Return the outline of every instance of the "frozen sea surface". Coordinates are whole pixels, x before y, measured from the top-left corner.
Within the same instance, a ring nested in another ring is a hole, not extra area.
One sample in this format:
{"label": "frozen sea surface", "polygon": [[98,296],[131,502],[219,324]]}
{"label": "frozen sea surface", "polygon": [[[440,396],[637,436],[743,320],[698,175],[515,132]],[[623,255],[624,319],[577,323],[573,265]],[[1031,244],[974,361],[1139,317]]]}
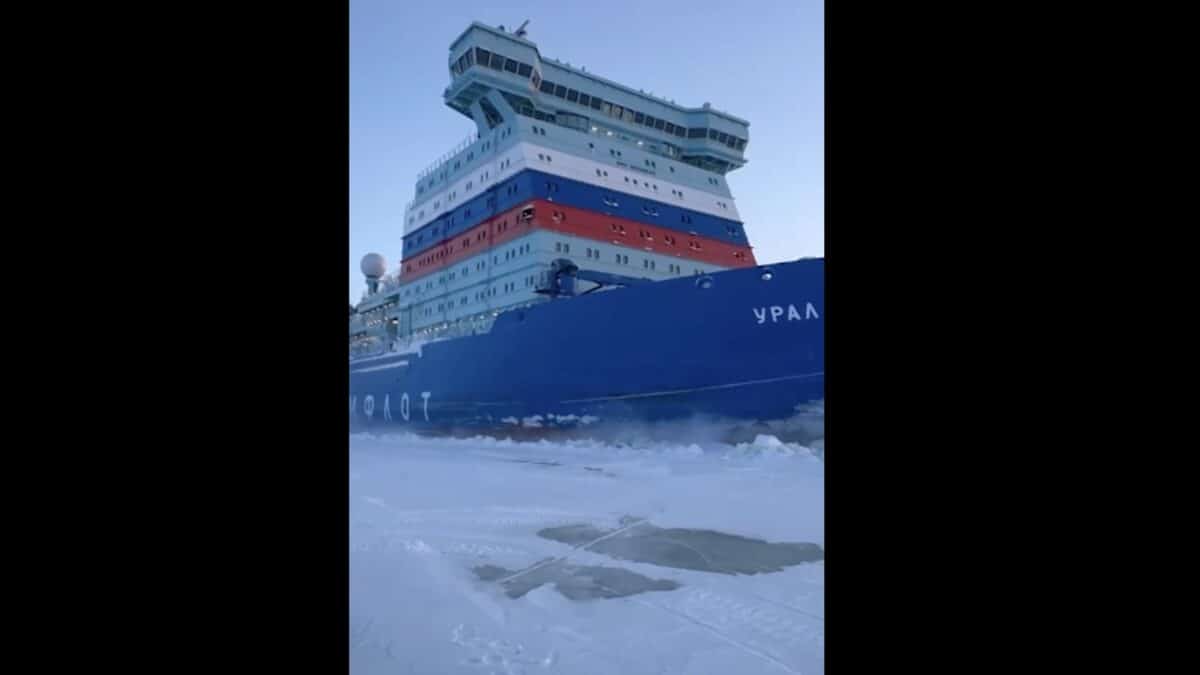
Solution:
{"label": "frozen sea surface", "polygon": [[824,669],[824,464],[817,451],[764,436],[746,444],[652,442],[617,444],[594,441],[522,441],[358,434],[350,436],[350,664],[352,673],[628,675],[692,674],[821,673]]}

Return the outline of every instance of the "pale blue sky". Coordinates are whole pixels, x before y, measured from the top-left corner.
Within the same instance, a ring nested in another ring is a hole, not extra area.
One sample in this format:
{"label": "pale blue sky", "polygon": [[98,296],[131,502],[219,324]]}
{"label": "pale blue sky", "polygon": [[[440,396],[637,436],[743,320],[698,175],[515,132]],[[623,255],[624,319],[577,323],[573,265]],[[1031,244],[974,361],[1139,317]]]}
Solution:
{"label": "pale blue sky", "polygon": [[727,177],[758,262],[776,262],[824,253],[824,0],[692,0],[612,0],[605,2],[462,0],[440,2],[401,0],[350,0],[350,302],[357,303],[365,286],[357,263],[367,251],[383,253],[392,271],[400,257],[404,206],[414,195],[416,174],[474,131],[473,122],[446,107],[440,95],[449,82],[447,60],[449,44],[474,20],[511,29],[530,18],[527,38],[537,44],[543,57],[558,59],[636,89],[643,89],[690,107],[708,102],[750,122],[747,165]]}

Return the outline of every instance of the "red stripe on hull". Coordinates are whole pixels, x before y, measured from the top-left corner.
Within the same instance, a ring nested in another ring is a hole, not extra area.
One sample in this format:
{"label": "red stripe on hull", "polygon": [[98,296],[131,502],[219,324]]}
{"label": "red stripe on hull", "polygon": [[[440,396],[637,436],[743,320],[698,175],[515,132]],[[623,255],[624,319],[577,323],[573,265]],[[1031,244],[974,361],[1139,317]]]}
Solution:
{"label": "red stripe on hull", "polygon": [[748,267],[756,264],[751,247],[731,244],[669,228],[653,226],[588,210],[571,207],[544,200],[532,200],[523,205],[501,214],[422,253],[415,259],[402,261],[401,280],[407,282],[447,268],[473,256],[485,253],[538,229],[551,231],[626,248],[729,268]]}

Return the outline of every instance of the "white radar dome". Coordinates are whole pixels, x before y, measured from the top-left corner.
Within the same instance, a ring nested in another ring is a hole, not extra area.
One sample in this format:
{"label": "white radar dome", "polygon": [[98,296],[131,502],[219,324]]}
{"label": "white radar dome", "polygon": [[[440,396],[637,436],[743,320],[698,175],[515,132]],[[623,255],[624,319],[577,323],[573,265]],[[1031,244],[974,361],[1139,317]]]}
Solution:
{"label": "white radar dome", "polygon": [[365,276],[377,278],[383,276],[386,271],[386,262],[382,255],[375,253],[369,253],[363,257],[360,265],[360,269]]}

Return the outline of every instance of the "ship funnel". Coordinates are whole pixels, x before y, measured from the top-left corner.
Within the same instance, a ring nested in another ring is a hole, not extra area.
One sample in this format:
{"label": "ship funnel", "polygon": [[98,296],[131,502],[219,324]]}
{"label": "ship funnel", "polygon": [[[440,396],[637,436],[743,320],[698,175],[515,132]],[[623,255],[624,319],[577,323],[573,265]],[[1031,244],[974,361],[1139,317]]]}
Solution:
{"label": "ship funnel", "polygon": [[359,268],[366,278],[369,293],[373,294],[377,292],[380,278],[386,273],[386,262],[382,255],[375,253],[369,253],[363,257]]}

